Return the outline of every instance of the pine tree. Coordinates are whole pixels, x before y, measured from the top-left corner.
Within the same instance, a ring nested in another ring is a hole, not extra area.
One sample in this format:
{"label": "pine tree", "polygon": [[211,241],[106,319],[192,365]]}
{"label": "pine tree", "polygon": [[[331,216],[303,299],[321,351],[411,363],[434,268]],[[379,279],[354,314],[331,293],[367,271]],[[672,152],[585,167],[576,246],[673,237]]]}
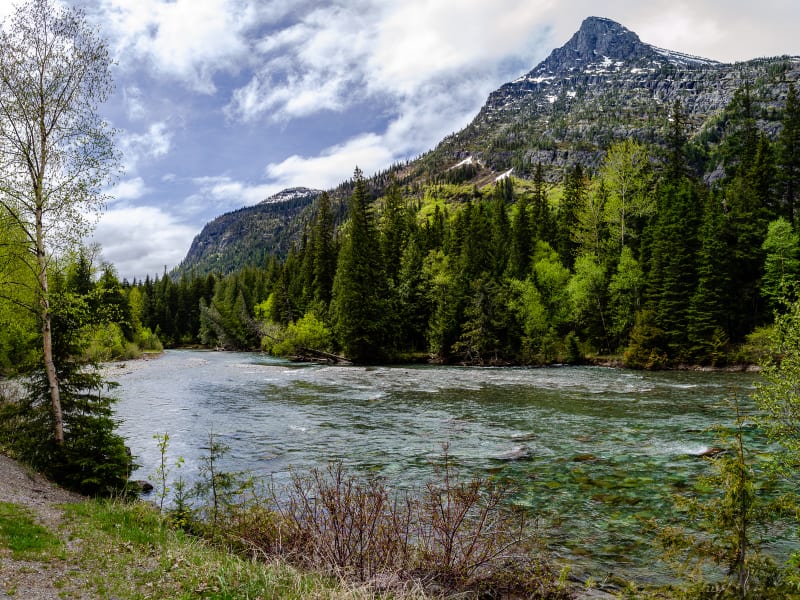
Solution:
{"label": "pine tree", "polygon": [[491,212],[491,273],[497,279],[507,270],[509,258],[509,246],[510,226],[507,213],[508,197],[513,198],[513,188],[509,177],[496,183]]}
{"label": "pine tree", "polygon": [[529,272],[530,260],[533,244],[533,228],[531,223],[530,206],[527,195],[523,194],[517,200],[511,223],[511,245],[509,263],[509,276],[519,279],[524,279]]}
{"label": "pine tree", "polygon": [[354,188],[349,203],[350,222],[339,255],[337,269],[334,281],[331,308],[336,339],[346,355],[355,362],[374,362],[384,358],[384,324],[387,292],[377,229],[361,171],[356,169],[354,177]]}
{"label": "pine tree", "polygon": [[557,249],[562,262],[566,266],[571,269],[575,261],[578,245],[574,240],[574,233],[579,225],[579,215],[580,209],[584,204],[587,191],[587,184],[581,164],[577,163],[567,173],[565,180],[565,187],[558,212],[557,243]]}
{"label": "pine tree", "polygon": [[716,364],[722,353],[723,347],[729,340],[728,327],[729,305],[726,301],[730,289],[729,266],[729,249],[724,239],[725,219],[722,203],[718,194],[708,194],[704,209],[702,224],[699,231],[699,250],[697,261],[698,283],[690,304],[688,315],[688,337],[691,345],[690,352],[696,362]]}
{"label": "pine tree", "polygon": [[380,235],[380,243],[386,277],[392,286],[396,286],[400,268],[403,250],[408,239],[410,229],[407,209],[402,198],[399,185],[392,174],[388,190],[384,199]]}
{"label": "pine tree", "polygon": [[658,192],[659,204],[657,218],[652,225],[646,298],[646,310],[652,314],[651,331],[663,332],[668,346],[662,349],[668,353],[670,359],[687,358],[681,355],[687,344],[686,324],[691,300],[696,287],[697,277],[696,263],[697,233],[700,218],[701,202],[698,187],[691,179],[683,178],[662,184]]}
{"label": "pine tree", "polygon": [[547,198],[547,193],[543,167],[541,163],[537,163],[534,173],[533,182],[533,193],[531,211],[531,224],[534,240],[540,240],[545,241],[551,244],[555,242],[556,232]]}
{"label": "pine tree", "polygon": [[784,110],[783,127],[778,139],[778,170],[781,187],[781,194],[784,205],[785,214],[790,223],[794,225],[796,217],[796,207],[797,197],[800,192],[800,104],[794,84],[790,84],[788,91]]}
{"label": "pine tree", "polygon": [[330,303],[337,258],[334,237],[334,223],[329,194],[323,191],[319,199],[313,238],[313,281],[314,299],[327,307]]}
{"label": "pine tree", "polygon": [[675,100],[672,108],[667,136],[667,147],[666,176],[669,181],[676,181],[681,179],[688,174],[687,150],[686,119],[680,100]]}

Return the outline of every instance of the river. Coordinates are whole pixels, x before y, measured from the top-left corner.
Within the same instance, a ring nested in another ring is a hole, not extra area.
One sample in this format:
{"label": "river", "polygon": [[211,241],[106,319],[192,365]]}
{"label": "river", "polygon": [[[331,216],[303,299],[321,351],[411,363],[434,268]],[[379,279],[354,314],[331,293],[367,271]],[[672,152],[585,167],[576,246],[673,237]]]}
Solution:
{"label": "river", "polygon": [[735,420],[730,401],[736,394],[747,411],[754,375],[692,372],[640,372],[594,367],[529,368],[482,368],[426,366],[350,367],[296,364],[258,354],[172,350],[157,359],[110,366],[109,378],[118,382],[116,414],[121,421],[120,430],[141,466],[135,477],[153,480],[160,456],[154,434],[169,433],[169,463],[182,456],[186,464],[180,470],[187,479],[194,479],[210,433],[230,448],[224,467],[285,481],[291,469],[301,469],[339,459],[358,473],[384,476],[390,485],[414,488],[430,476],[444,444],[465,475],[477,474],[511,478],[519,487],[514,502],[531,509],[548,529],[551,549],[597,578],[613,573],[643,581],[663,580],[667,571],[653,561],[657,554],[642,523],[672,513],[672,494],[687,490],[709,466],[699,455],[716,443],[713,424],[731,425]]}

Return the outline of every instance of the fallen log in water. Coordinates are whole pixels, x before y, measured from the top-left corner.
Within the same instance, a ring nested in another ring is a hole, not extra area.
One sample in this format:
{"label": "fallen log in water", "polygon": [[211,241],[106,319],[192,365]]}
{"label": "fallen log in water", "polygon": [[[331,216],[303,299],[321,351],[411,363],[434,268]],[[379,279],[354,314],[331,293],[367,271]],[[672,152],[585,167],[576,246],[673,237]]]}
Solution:
{"label": "fallen log in water", "polygon": [[318,361],[336,364],[352,364],[351,361],[344,357],[318,350],[304,347],[297,347],[297,354],[293,358],[293,360],[302,361]]}

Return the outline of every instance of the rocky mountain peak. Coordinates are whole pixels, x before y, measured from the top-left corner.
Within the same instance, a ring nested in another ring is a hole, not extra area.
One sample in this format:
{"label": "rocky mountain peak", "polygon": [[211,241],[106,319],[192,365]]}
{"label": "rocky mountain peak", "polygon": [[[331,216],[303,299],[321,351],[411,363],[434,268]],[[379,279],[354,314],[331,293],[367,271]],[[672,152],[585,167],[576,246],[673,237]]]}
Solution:
{"label": "rocky mountain peak", "polygon": [[611,19],[596,17],[588,17],[583,22],[580,28],[565,45],[552,51],[549,57],[528,75],[559,74],[586,70],[589,65],[602,65],[605,69],[613,65],[615,70],[623,65],[644,64],[662,64],[669,63],[677,65],[712,65],[716,62],[680,53],[661,49],[641,41],[637,34]]}
{"label": "rocky mountain peak", "polygon": [[589,17],[583,21],[580,28],[564,47],[565,50],[573,52],[575,56],[588,60],[592,60],[599,55],[615,59],[626,60],[637,58],[649,50],[649,46],[641,42],[638,35],[616,22],[609,19],[597,17]]}
{"label": "rocky mountain peak", "polygon": [[261,204],[272,204],[293,201],[299,198],[310,197],[318,197],[323,191],[304,187],[297,187],[295,188],[287,188],[261,201]]}
{"label": "rocky mountain peak", "polygon": [[581,68],[590,63],[600,60],[609,59],[617,61],[632,61],[653,53],[652,47],[642,42],[638,35],[613,20],[597,17],[589,17],[583,21],[580,28],[565,45],[554,50],[542,65],[551,71],[564,71],[575,68]]}

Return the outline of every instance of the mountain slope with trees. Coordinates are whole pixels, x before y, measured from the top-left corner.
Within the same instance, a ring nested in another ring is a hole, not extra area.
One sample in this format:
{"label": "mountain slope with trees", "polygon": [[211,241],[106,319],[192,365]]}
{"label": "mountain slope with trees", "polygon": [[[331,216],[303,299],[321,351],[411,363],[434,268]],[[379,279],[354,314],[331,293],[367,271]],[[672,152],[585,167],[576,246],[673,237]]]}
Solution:
{"label": "mountain slope with trees", "polygon": [[[750,116],[756,128],[774,142],[783,129],[782,116],[790,84],[800,79],[800,57],[761,58],[732,65],[661,49],[642,42],[637,35],[614,21],[590,16],[568,42],[526,74],[493,92],[475,119],[461,131],[443,140],[435,149],[408,163],[395,165],[364,181],[369,192],[380,197],[387,191],[392,176],[410,194],[420,196],[429,183],[489,185],[509,170],[515,177],[533,182],[539,164],[548,183],[558,184],[576,163],[590,175],[598,170],[610,145],[629,138],[664,152],[669,134],[669,120],[675,101],[680,101],[687,138],[692,141],[687,158],[692,171],[707,182],[724,178],[731,165],[719,147],[731,117],[726,108],[740,89],[747,87],[755,110]],[[314,208],[290,190],[291,203],[264,203],[223,215],[206,226],[193,243],[188,255],[172,275],[227,273],[242,267],[262,264],[265,256],[285,257],[292,243],[299,246],[314,217]],[[329,191],[336,222],[341,223],[346,217],[353,179]]]}

